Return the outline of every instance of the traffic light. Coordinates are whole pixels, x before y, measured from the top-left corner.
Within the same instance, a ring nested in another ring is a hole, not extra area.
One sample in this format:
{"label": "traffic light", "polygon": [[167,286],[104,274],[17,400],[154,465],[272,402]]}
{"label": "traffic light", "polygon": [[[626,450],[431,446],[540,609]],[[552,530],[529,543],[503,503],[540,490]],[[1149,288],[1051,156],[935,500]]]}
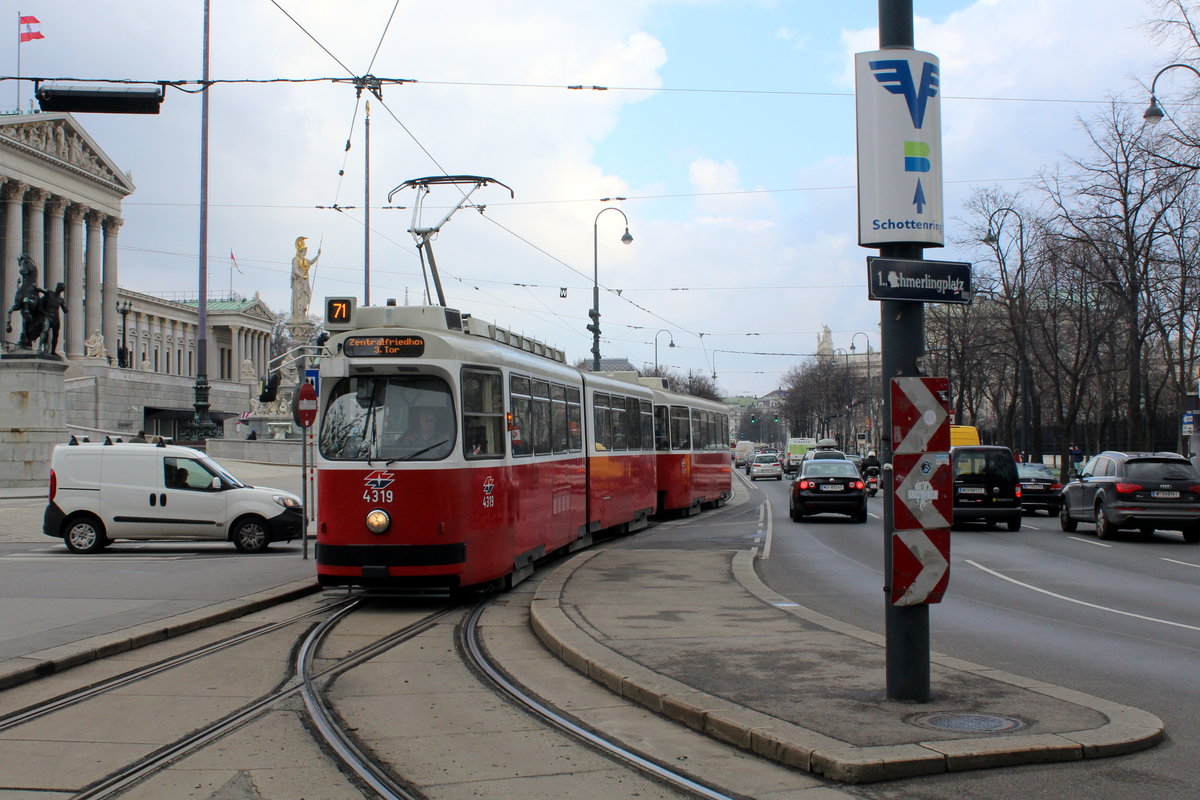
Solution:
{"label": "traffic light", "polygon": [[774,423],[778,423],[779,422],[779,418],[778,414],[775,414],[773,420]]}
{"label": "traffic light", "polygon": [[755,414],[751,414],[750,421],[754,425],[757,421],[756,416]]}

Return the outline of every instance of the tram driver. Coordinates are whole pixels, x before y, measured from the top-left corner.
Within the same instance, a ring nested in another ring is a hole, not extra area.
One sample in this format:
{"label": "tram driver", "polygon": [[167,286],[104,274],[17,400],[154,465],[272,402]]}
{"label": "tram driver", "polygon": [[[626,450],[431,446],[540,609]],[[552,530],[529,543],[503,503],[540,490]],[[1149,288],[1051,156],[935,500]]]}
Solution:
{"label": "tram driver", "polygon": [[444,422],[438,409],[426,406],[417,408],[410,414],[411,420],[408,428],[399,441],[400,447],[411,451],[434,450],[440,446],[448,444],[451,435]]}

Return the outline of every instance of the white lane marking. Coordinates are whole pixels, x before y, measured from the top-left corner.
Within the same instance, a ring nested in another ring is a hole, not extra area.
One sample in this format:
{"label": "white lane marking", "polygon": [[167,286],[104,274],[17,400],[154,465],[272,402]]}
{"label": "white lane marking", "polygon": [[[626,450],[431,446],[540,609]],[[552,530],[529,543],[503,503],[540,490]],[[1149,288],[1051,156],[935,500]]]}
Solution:
{"label": "white lane marking", "polygon": [[1195,631],[1200,631],[1200,627],[1138,614],[1092,603],[1049,591],[1015,579],[970,560],[965,560],[965,562],[987,573],[1016,585],[1060,600],[1103,611],[1142,620]]}
{"label": "white lane marking", "polygon": [[1103,547],[1110,548],[1115,546],[1090,539],[1085,539],[1075,536],[1071,536],[1067,538],[1080,542]]}
{"label": "white lane marking", "polygon": [[1200,568],[1200,564],[1191,563],[1163,557],[1162,560],[1172,563],[1188,566],[1196,568]]}

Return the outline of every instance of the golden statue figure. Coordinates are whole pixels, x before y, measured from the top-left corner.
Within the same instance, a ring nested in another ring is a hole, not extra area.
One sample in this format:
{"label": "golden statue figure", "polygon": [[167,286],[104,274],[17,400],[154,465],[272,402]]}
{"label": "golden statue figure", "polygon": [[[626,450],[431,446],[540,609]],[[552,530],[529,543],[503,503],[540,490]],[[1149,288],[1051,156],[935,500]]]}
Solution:
{"label": "golden statue figure", "polygon": [[300,236],[295,241],[296,254],[292,261],[291,283],[292,291],[291,319],[296,320],[302,320],[307,318],[308,311],[311,300],[311,285],[309,277],[310,271],[315,267],[320,256],[320,249],[315,257],[310,260],[307,256],[308,249],[306,237]]}

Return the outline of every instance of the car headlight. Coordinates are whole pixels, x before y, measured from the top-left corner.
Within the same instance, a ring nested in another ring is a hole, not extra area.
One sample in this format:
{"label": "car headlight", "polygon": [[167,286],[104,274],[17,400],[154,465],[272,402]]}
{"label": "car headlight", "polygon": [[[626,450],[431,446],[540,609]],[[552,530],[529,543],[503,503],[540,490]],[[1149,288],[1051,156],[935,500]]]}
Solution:
{"label": "car headlight", "polygon": [[387,512],[381,509],[374,509],[367,514],[365,522],[368,529],[372,532],[378,534],[384,533],[390,526],[390,517]]}
{"label": "car headlight", "polygon": [[271,498],[275,503],[285,508],[292,509],[297,509],[301,508],[302,504],[297,498],[287,495],[275,495]]}

